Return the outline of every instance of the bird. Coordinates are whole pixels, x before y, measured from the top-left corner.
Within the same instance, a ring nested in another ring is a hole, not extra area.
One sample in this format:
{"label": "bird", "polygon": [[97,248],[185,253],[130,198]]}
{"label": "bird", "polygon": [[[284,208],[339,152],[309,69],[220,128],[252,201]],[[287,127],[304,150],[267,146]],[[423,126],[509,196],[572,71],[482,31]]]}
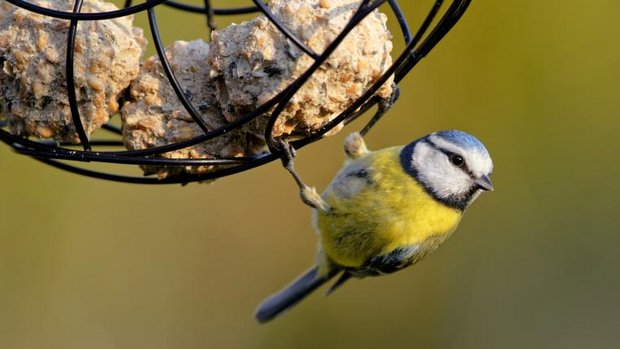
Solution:
{"label": "bird", "polygon": [[315,189],[304,184],[296,175],[291,160],[289,170],[300,184],[302,200],[313,208],[313,224],[320,238],[315,265],[282,290],[266,299],[256,310],[255,317],[259,323],[268,322],[292,307],[326,282],[340,275],[326,293],[330,294],[351,278],[361,278],[390,274],[417,263],[439,247],[455,230],[464,212],[482,192],[494,190],[490,177],[493,170],[493,163],[487,148],[475,137],[460,130],[446,130],[431,133],[404,146],[390,147],[375,151],[368,150],[363,137],[355,131],[345,139],[344,148],[347,159],[344,165],[321,195]]}

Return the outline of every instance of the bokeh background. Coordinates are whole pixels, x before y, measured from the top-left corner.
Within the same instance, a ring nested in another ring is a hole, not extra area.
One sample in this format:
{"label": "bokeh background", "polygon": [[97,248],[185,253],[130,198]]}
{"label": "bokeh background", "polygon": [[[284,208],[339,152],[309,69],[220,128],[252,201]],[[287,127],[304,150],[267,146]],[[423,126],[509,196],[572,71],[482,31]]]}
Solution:
{"label": "bokeh background", "polygon": [[[402,83],[402,99],[366,138],[372,149],[403,143],[438,129],[460,128],[476,135],[489,147],[495,162],[495,192],[483,195],[467,213],[458,231],[439,251],[415,267],[387,277],[351,282],[328,298],[315,294],[288,314],[267,325],[258,325],[252,318],[254,307],[265,297],[281,287],[312,263],[316,239],[310,227],[310,210],[299,201],[293,179],[276,163],[205,185],[171,186],[137,186],[90,179],[52,169],[0,145],[0,348],[32,348],[372,348],[400,346],[410,348],[613,348],[620,340],[620,214],[619,155],[620,27],[617,23],[620,2],[613,0],[579,1],[505,1],[475,0],[460,23]],[[307,182],[323,189],[342,163],[342,138],[363,124],[355,123],[336,136],[300,150],[297,167]],[[203,18],[161,8],[158,12],[165,41],[207,37]],[[413,20],[431,2],[401,1]],[[215,1],[215,5],[244,5],[251,1]],[[136,20],[146,28],[144,15]]]}

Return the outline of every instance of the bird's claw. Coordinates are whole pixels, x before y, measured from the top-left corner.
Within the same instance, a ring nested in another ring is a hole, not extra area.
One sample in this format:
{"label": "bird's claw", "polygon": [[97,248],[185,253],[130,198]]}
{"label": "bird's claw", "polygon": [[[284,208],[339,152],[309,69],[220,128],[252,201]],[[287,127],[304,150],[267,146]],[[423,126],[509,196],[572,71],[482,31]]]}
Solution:
{"label": "bird's claw", "polygon": [[289,167],[293,167],[293,162],[296,155],[296,151],[294,147],[283,139],[279,138],[275,140],[278,143],[281,154],[281,160],[285,168],[289,169]]}

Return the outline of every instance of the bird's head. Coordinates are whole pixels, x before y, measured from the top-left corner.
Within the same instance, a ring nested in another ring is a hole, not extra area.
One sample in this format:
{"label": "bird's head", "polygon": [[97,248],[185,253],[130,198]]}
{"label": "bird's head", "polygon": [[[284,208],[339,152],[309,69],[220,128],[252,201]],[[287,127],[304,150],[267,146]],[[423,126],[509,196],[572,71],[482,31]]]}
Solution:
{"label": "bird's head", "polygon": [[456,130],[448,130],[433,133],[419,139],[404,147],[401,153],[401,163],[404,169],[420,183],[434,197],[445,204],[462,210],[475,200],[482,191],[492,191],[493,187],[489,177],[494,167],[489,153],[482,143],[472,135]]}

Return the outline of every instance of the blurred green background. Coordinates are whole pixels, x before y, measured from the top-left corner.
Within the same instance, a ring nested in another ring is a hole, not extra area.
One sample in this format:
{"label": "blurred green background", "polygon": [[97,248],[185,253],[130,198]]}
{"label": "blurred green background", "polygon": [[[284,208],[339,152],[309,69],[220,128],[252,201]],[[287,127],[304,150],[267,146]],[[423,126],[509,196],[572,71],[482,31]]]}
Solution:
{"label": "blurred green background", "polygon": [[[439,251],[415,267],[387,277],[351,282],[327,299],[317,293],[275,322],[261,326],[251,318],[256,304],[284,285],[313,262],[316,239],[310,227],[310,210],[299,201],[294,182],[277,162],[203,186],[144,186],[120,184],[86,178],[52,169],[0,145],[0,348],[370,348],[398,346],[410,348],[613,348],[620,340],[620,230],[619,139],[620,27],[617,23],[620,2],[612,0],[547,2],[475,0],[460,23],[403,82],[401,100],[366,138],[372,149],[403,143],[435,130],[457,128],[476,134],[486,145],[495,159],[494,193],[483,195],[469,211],[457,232]],[[342,163],[342,138],[363,124],[357,122],[338,135],[300,150],[297,165],[306,182],[323,189]],[[166,42],[207,36],[202,17],[160,9],[158,13]],[[401,1],[413,22],[431,2]],[[144,16],[138,15],[137,22],[146,28]],[[234,3],[216,0],[218,7]],[[398,33],[391,17],[393,33]]]}

